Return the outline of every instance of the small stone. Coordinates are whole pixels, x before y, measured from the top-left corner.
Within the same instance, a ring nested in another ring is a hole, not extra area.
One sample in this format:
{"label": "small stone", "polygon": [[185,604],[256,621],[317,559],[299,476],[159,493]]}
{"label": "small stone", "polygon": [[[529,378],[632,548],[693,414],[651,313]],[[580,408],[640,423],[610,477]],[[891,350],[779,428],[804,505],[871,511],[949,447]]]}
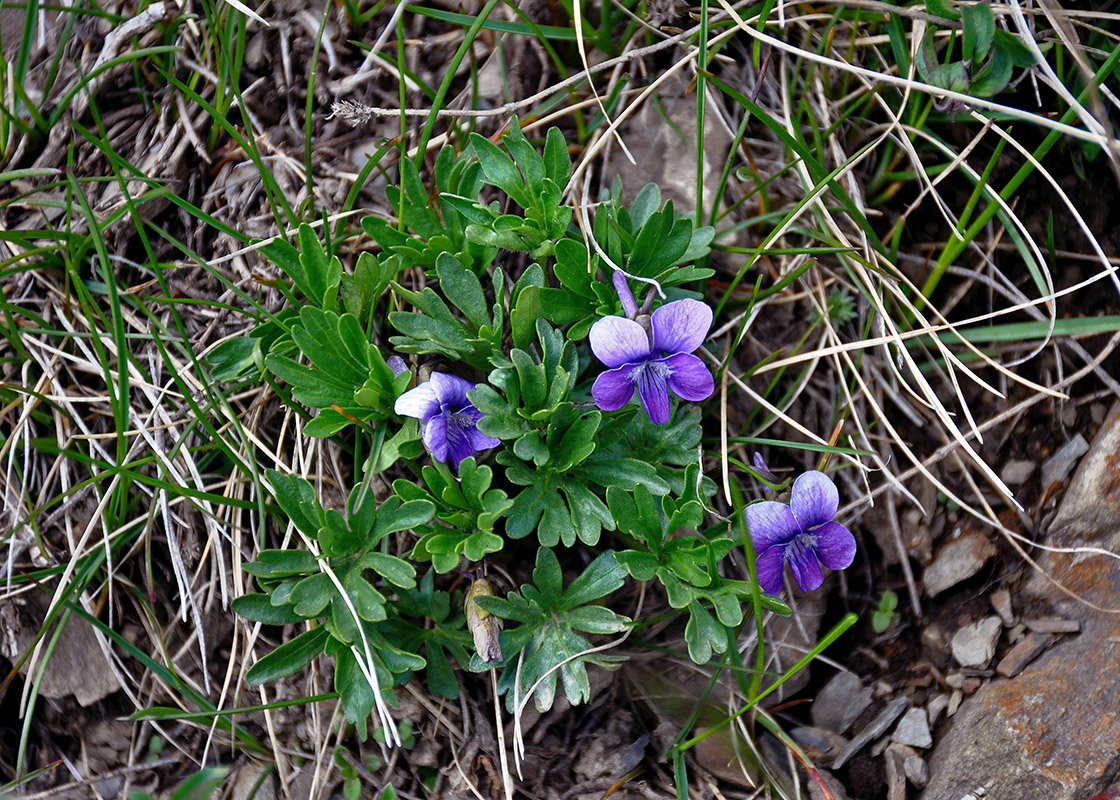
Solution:
{"label": "small stone", "polygon": [[929,749],[933,743],[925,710],[919,707],[915,707],[908,710],[896,728],[892,737],[892,741],[901,744],[908,745],[922,749]]}
{"label": "small stone", "polygon": [[1081,462],[1067,489],[1055,516],[1046,526],[1047,544],[1062,546],[1089,542],[1111,548],[1109,543],[1120,529],[1120,494],[1116,490],[1116,477],[1120,463],[1120,403],[1115,403],[1093,440],[1092,449]]}
{"label": "small stone", "polygon": [[962,673],[958,672],[947,674],[945,681],[947,685],[954,689],[959,690],[963,685],[965,677]]}
{"label": "small stone", "polygon": [[911,702],[908,697],[900,696],[889,702],[867,726],[863,728],[837,756],[833,763],[833,769],[839,769],[856,753],[868,744],[883,735],[886,731],[905,710],[910,706]]}
{"label": "small stone", "polygon": [[917,788],[921,789],[925,787],[929,780],[929,769],[924,759],[917,755],[906,757],[903,763],[904,772],[909,781]]}
{"label": "small stone", "polygon": [[1055,617],[1046,617],[1032,620],[1023,620],[1026,627],[1034,633],[1064,634],[1071,633],[1079,633],[1081,630],[1081,624],[1078,620]]}
{"label": "small stone", "polygon": [[959,708],[961,703],[963,700],[963,693],[959,690],[955,690],[951,696],[947,708],[947,716],[950,717],[954,716]]}
{"label": "small stone", "polygon": [[996,549],[985,535],[977,531],[966,533],[951,541],[941,549],[930,566],[926,568],[923,574],[923,582],[928,596],[933,597],[976,574],[983,566],[985,562],[996,554]]}
{"label": "small stone", "polygon": [[1056,638],[1053,634],[1045,633],[1031,633],[1011,649],[997,665],[996,671],[999,675],[1009,678],[1019,674],[1024,668],[1048,647]]}
{"label": "small stone", "polygon": [[1082,435],[1079,433],[1052,455],[1042,466],[1042,485],[1044,490],[1053,483],[1063,481],[1068,475],[1079,458],[1089,450],[1089,446]]}
{"label": "small stone", "polygon": [[811,726],[800,726],[790,730],[790,735],[813,761],[831,759],[837,754],[849,743],[848,739],[827,729]]}
{"label": "small stone", "polygon": [[872,699],[872,691],[870,687],[864,687],[859,677],[850,672],[842,671],[833,676],[812,702],[811,715],[814,726],[838,733],[842,733],[848,729],[870,704]]}
{"label": "small stone", "polygon": [[949,694],[941,693],[933,697],[927,705],[927,716],[931,727],[936,725],[941,715],[947,708],[949,701]]}
{"label": "small stone", "polygon": [[966,676],[962,684],[961,691],[967,696],[974,694],[979,689],[982,684],[982,682],[980,678],[973,676]]}
{"label": "small stone", "polygon": [[893,751],[888,751],[885,758],[888,789],[887,796],[888,800],[906,800],[906,779],[903,766],[903,758]]}
{"label": "small stone", "polygon": [[1075,406],[1071,405],[1067,405],[1062,409],[1061,416],[1062,422],[1067,428],[1075,426],[1077,419],[1077,410]]}
{"label": "small stone", "polygon": [[990,601],[994,609],[1004,625],[1010,627],[1015,624],[1015,620],[1012,608],[1010,592],[1005,588],[1001,588],[994,591],[990,597]]}
{"label": "small stone", "polygon": [[880,700],[895,693],[895,688],[887,681],[880,679],[873,684],[873,698],[876,700]]}
{"label": "small stone", "polygon": [[1010,486],[1018,486],[1024,484],[1032,475],[1036,467],[1036,463],[1031,460],[1016,460],[1006,463],[999,474],[1004,483]]}
{"label": "small stone", "polygon": [[951,650],[958,663],[965,667],[983,667],[991,660],[995,653],[997,643],[1002,624],[998,616],[990,616],[960,629],[951,639]]}

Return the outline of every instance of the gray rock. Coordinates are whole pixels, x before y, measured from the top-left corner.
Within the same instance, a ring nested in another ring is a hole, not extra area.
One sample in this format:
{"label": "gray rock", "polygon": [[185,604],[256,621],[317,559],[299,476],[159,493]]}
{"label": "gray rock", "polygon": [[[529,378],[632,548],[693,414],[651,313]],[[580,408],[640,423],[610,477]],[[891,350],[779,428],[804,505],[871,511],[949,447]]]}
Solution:
{"label": "gray rock", "polygon": [[941,693],[933,697],[927,705],[927,716],[930,726],[935,726],[940,718],[941,714],[945,712],[949,703],[949,694]]}
{"label": "gray rock", "polygon": [[1047,633],[1032,633],[1020,641],[1001,659],[996,668],[997,674],[1010,678],[1018,674],[1054,641],[1055,635]]}
{"label": "gray rock", "polygon": [[1007,588],[1000,588],[993,592],[990,599],[993,608],[999,616],[1004,625],[1009,627],[1015,624],[1015,619],[1012,607],[1010,593]]}
{"label": "gray rock", "polygon": [[[989,681],[962,705],[929,759],[931,779],[920,800],[959,800],[985,786],[984,800],[1019,800],[1023,798],[1077,800],[1117,789],[1120,772],[1120,714],[1116,713],[1116,665],[1120,659],[1120,617],[1092,608],[1114,609],[1120,596],[1120,570],[1115,559],[1099,554],[1047,553],[1038,560],[1046,575],[1082,600],[1073,599],[1043,577],[1032,577],[1023,588],[1023,607],[1036,601],[1081,624],[1081,635],[1062,637],[1013,678]],[[1120,404],[1113,409],[1070,484],[1044,542],[1051,545],[1090,544],[1116,552],[1120,541]]]}
{"label": "gray rock", "polygon": [[982,567],[986,561],[996,554],[996,549],[985,535],[977,531],[965,533],[946,544],[923,573],[923,582],[928,596],[933,597],[949,588],[975,575]]}
{"label": "gray rock", "polygon": [[907,778],[916,788],[921,789],[927,785],[929,780],[929,769],[924,759],[919,756],[915,755],[906,758],[903,763],[903,768]]}
{"label": "gray rock", "polygon": [[1028,629],[1035,633],[1064,634],[1078,633],[1081,629],[1081,623],[1075,619],[1066,619],[1058,617],[1045,617],[1023,621]]}
{"label": "gray rock", "polygon": [[990,616],[962,628],[953,637],[950,644],[953,656],[962,667],[984,667],[994,656],[1002,624],[998,616]]}
{"label": "gray rock", "polygon": [[1069,486],[1054,518],[1048,525],[1047,544],[1067,545],[1090,539],[1098,540],[1120,533],[1120,488],[1117,484],[1117,477],[1120,473],[1120,402],[1113,407]]}
{"label": "gray rock", "polygon": [[833,763],[833,769],[838,769],[862,748],[872,741],[879,738],[910,705],[911,701],[908,697],[900,696],[889,702],[870,723],[854,737],[848,745],[837,756]]}
{"label": "gray rock", "polygon": [[909,709],[900,721],[892,736],[892,741],[898,743],[922,749],[929,749],[933,743],[926,712],[923,708],[917,707]]}
{"label": "gray rock", "polygon": [[1016,460],[1006,463],[1000,472],[1000,476],[1004,483],[1010,486],[1016,486],[1024,484],[1030,477],[1033,473],[1036,467],[1036,463],[1031,460]]}
{"label": "gray rock", "polygon": [[1089,446],[1080,433],[1056,451],[1042,466],[1042,483],[1044,490],[1053,483],[1065,480],[1069,474],[1077,460],[1089,450]]}
{"label": "gray rock", "polygon": [[872,687],[864,687],[859,677],[849,672],[841,671],[834,676],[817,695],[813,701],[811,709],[811,717],[815,726],[839,733],[845,732],[872,702]]}
{"label": "gray rock", "polygon": [[903,766],[904,756],[890,748],[885,755],[885,762],[888,788],[887,800],[906,800],[906,779]]}

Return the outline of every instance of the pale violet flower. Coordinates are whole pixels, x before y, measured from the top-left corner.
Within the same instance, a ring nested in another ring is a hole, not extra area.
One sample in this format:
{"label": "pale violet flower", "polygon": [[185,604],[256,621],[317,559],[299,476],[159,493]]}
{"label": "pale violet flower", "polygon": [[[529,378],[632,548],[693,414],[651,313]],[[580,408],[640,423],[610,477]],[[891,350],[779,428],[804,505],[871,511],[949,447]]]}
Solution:
{"label": "pale violet flower", "polygon": [[833,482],[823,472],[811,471],[799,476],[793,483],[789,505],[773,501],[764,501],[748,505],[746,509],[750,533],[757,557],[758,580],[762,589],[769,594],[776,594],[782,590],[784,565],[788,562],[799,587],[806,591],[818,588],[823,582],[822,564],[832,570],[845,569],[853,563],[856,547],[855,539],[846,527],[833,520],[839,508],[839,494]]}
{"label": "pale violet flower", "polygon": [[597,406],[604,411],[619,410],[628,403],[636,388],[641,402],[653,423],[666,424],[670,417],[670,391],[687,401],[702,401],[714,392],[714,378],[699,357],[692,354],[706,339],[713,320],[712,308],[695,299],[682,299],[665,304],[654,311],[650,320],[650,332],[635,320],[619,316],[606,316],[594,323],[589,334],[590,346],[596,357],[610,369],[599,375],[592,387],[592,396]]}
{"label": "pale violet flower", "polygon": [[432,371],[429,381],[402,394],[395,402],[394,413],[419,419],[422,423],[424,444],[436,461],[445,463],[450,461],[456,471],[461,461],[479,451],[497,446],[501,441],[481,433],[477,428],[477,422],[485,415],[474,407],[465,394],[476,385],[455,375]]}

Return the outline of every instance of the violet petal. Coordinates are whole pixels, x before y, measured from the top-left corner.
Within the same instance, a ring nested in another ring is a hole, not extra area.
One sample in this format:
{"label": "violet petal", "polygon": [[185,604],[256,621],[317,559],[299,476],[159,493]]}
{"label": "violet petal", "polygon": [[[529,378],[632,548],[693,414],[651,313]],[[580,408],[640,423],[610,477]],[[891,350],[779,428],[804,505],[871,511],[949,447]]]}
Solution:
{"label": "violet petal", "polygon": [[647,362],[634,370],[633,374],[635,382],[642,404],[650,418],[656,424],[666,424],[670,418],[670,401],[666,378],[666,370],[663,365],[657,362]]}
{"label": "violet petal", "polygon": [[614,368],[648,359],[650,352],[649,340],[646,332],[637,322],[618,316],[606,316],[593,323],[589,333],[589,340],[591,348],[596,357],[608,367]]}
{"label": "violet petal", "polygon": [[475,453],[470,440],[469,431],[476,430],[472,424],[463,424],[468,421],[456,415],[451,415],[446,428],[447,432],[446,441],[447,452],[453,467],[457,470],[461,461]]}
{"label": "violet petal", "polygon": [[823,571],[814,548],[806,545],[799,546],[795,545],[787,549],[787,557],[797,584],[803,591],[810,591],[819,587],[823,582],[824,578]]}
{"label": "violet petal", "polygon": [[711,396],[714,391],[714,379],[711,373],[701,359],[694,355],[686,353],[679,353],[661,361],[670,368],[668,387],[682,399],[695,402],[704,400]]}
{"label": "violet petal", "polygon": [[602,372],[596,379],[592,388],[592,396],[598,408],[604,411],[614,411],[622,408],[630,401],[634,391],[634,385],[629,376],[633,369],[630,365]]}
{"label": "violet petal", "polygon": [[779,545],[771,547],[758,555],[756,562],[759,584],[765,593],[775,595],[783,589],[783,575],[785,548]]}
{"label": "violet petal", "polygon": [[811,471],[802,474],[795,481],[792,488],[790,505],[794,515],[805,530],[832,520],[839,509],[839,495],[835,484],[823,472]]}
{"label": "violet petal", "polygon": [[429,382],[433,389],[442,409],[446,410],[450,408],[454,410],[461,408],[469,403],[466,392],[474,388],[475,384],[457,376],[445,373],[432,371]]}
{"label": "violet petal", "polygon": [[756,553],[760,553],[775,545],[787,545],[802,532],[788,505],[774,501],[762,501],[746,506],[747,518],[750,534]]}
{"label": "violet petal", "polygon": [[440,413],[427,420],[423,427],[423,441],[435,461],[444,462],[448,461],[448,413]]}
{"label": "violet petal", "polygon": [[691,353],[700,347],[707,336],[713,320],[713,311],[707,304],[693,299],[682,299],[665,304],[652,313],[653,349],[658,352],[671,354],[680,353]]}
{"label": "violet petal", "polygon": [[628,284],[627,276],[620,271],[615,270],[612,276],[612,281],[621,302],[625,315],[631,319],[637,314],[638,308],[634,295]]}
{"label": "violet petal", "polygon": [[833,520],[811,531],[817,540],[817,551],[820,559],[827,568],[834,570],[840,570],[848,567],[853,563],[856,550],[856,541],[850,531],[843,525]]}
{"label": "violet petal", "polygon": [[477,427],[472,427],[467,430],[467,436],[472,447],[475,451],[489,449],[498,446],[502,441],[498,439],[487,435],[478,430]]}
{"label": "violet petal", "polygon": [[440,406],[434,390],[430,383],[424,383],[400,395],[395,402],[394,410],[397,415],[413,417],[426,422],[440,412]]}

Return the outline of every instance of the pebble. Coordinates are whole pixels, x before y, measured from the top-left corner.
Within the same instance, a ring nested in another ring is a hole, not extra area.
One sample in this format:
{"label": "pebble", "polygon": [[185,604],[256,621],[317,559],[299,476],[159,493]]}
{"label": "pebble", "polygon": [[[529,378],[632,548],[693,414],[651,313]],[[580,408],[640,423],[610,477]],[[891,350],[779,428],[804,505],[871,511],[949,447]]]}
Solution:
{"label": "pebble", "polygon": [[959,708],[961,703],[963,700],[963,693],[959,690],[955,690],[950,697],[946,712],[948,717],[954,716]]}
{"label": "pebble", "polygon": [[1016,486],[1024,484],[1032,475],[1036,467],[1036,463],[1031,460],[1015,460],[1006,463],[1000,473],[1000,477],[1003,482],[1010,486]]}
{"label": "pebble", "polygon": [[1007,588],[999,588],[989,597],[993,608],[999,616],[1004,626],[1009,627],[1015,624],[1015,619],[1012,607],[1010,592]]}
{"label": "pebble", "polygon": [[848,739],[830,730],[812,726],[800,726],[790,730],[790,735],[812,760],[829,760],[841,751],[849,743]]}
{"label": "pebble", "polygon": [[976,574],[990,558],[996,554],[996,549],[985,535],[977,531],[971,531],[963,534],[945,545],[923,573],[923,582],[928,596],[933,597]]}
{"label": "pebble", "polygon": [[883,735],[886,731],[905,710],[911,706],[911,700],[905,696],[900,696],[889,702],[867,726],[861,730],[837,756],[833,763],[833,769],[838,769],[867,744]]}
{"label": "pebble", "polygon": [[952,653],[957,662],[965,667],[984,667],[994,656],[1002,624],[998,616],[990,616],[960,629],[953,637],[950,644]]}
{"label": "pebble", "polygon": [[903,768],[907,777],[916,788],[921,789],[925,787],[929,780],[929,770],[928,766],[923,758],[917,755],[913,755],[906,758],[903,763]]}
{"label": "pebble", "polygon": [[1089,450],[1089,445],[1079,432],[1076,436],[1056,451],[1042,466],[1042,485],[1044,490],[1053,483],[1064,481],[1079,458]]}
{"label": "pebble", "polygon": [[814,726],[838,733],[845,732],[872,702],[872,688],[863,686],[861,679],[851,672],[841,671],[831,678],[813,701],[811,709],[811,716]]}
{"label": "pebble", "polygon": [[888,800],[906,800],[906,779],[903,766],[904,758],[898,753],[893,750],[888,750],[885,757],[888,788],[887,796]]}
{"label": "pebble", "polygon": [[931,727],[936,725],[941,715],[947,708],[949,701],[949,695],[945,693],[939,693],[932,698],[927,705],[927,716]]}
{"label": "pebble", "polygon": [[932,745],[932,738],[925,709],[918,707],[908,709],[892,735],[892,741],[898,743],[922,749],[929,749]]}
{"label": "pebble", "polygon": [[1001,659],[996,668],[996,672],[1003,677],[1011,678],[1018,674],[1056,639],[1055,635],[1048,633],[1031,633],[1017,644]]}
{"label": "pebble", "polygon": [[1091,541],[1099,544],[1112,537],[1120,530],[1120,492],[1116,491],[1116,477],[1120,463],[1120,403],[1116,403],[1094,439],[1091,452],[1085,457],[1071,481],[1055,517],[1046,526],[1048,533],[1047,544],[1063,546]]}
{"label": "pebble", "polygon": [[1034,633],[1064,634],[1069,633],[1079,633],[1081,630],[1081,624],[1078,620],[1055,617],[1046,617],[1032,620],[1023,620],[1026,627]]}

